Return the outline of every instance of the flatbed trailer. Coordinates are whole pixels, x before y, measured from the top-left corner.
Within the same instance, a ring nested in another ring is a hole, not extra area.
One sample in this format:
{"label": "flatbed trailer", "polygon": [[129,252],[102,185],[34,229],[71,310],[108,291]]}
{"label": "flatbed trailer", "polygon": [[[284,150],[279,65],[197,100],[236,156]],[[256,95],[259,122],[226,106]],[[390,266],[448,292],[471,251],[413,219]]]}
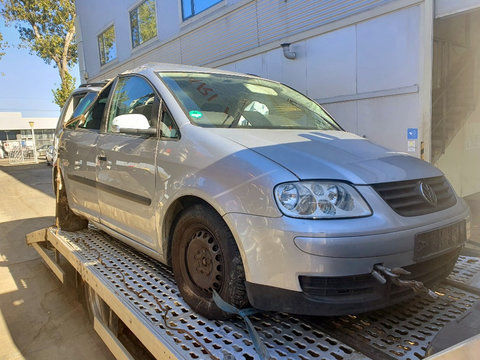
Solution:
{"label": "flatbed trailer", "polygon": [[[248,332],[246,324],[240,317],[227,321],[214,321],[206,319],[190,310],[181,297],[170,268],[118,241],[106,234],[92,227],[82,231],[72,232],[59,231],[53,226],[27,235],[27,243],[35,248],[60,280],[65,282],[66,270],[59,265],[61,259],[66,259],[74,268],[78,279],[87,286],[94,323],[94,328],[117,359],[135,359],[135,352],[118,335],[119,324],[124,327],[147,352],[136,358],[177,359],[261,359]],[[446,324],[464,317],[480,299],[480,257],[461,256],[450,276],[436,288],[437,299],[421,296],[385,309],[358,315],[335,317],[310,317],[271,312],[264,312],[248,316],[261,340],[265,346],[271,359],[332,359],[336,360],[385,359],[424,359],[430,343]],[[438,359],[469,359],[480,358],[480,335],[434,356]]]}

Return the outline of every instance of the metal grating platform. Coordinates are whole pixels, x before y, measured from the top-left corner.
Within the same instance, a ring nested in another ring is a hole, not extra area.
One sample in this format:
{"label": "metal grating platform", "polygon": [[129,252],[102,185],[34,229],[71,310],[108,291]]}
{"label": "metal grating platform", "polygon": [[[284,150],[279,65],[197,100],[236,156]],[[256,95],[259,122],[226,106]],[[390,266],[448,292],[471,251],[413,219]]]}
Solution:
{"label": "metal grating platform", "polygon": [[457,262],[455,267],[452,272],[448,277],[449,279],[463,283],[467,285],[475,285],[475,283],[480,282],[480,258],[476,257],[460,256]]}
{"label": "metal grating platform", "polygon": [[[81,262],[111,290],[140,321],[146,323],[156,338],[174,354],[182,359],[259,359],[242,320],[224,321],[210,321],[192,312],[182,299],[176,287],[173,275],[169,268],[97,230],[91,228],[85,231],[72,233],[60,231],[57,238],[64,242]],[[445,324],[461,315],[477,301],[480,297],[451,286],[444,286],[436,289],[440,297],[436,300],[419,297],[390,308],[360,315],[331,318],[300,317],[281,313],[263,313],[249,317],[269,350],[272,359],[333,359],[337,360],[360,359],[424,359],[426,348],[435,335]],[[480,259],[461,257],[451,276],[466,282],[480,272]]]}
{"label": "metal grating platform", "polygon": [[[169,268],[98,231],[90,229],[79,233],[60,232],[59,236],[75,251],[78,258],[107,283],[117,294],[125,299],[136,310],[137,316],[150,323],[152,331],[172,349],[186,359],[206,359],[211,358],[208,352],[218,359],[259,359],[242,320],[224,321],[210,321],[191,311],[184,303],[176,287],[173,275]],[[266,313],[251,317],[252,322],[266,345],[273,359],[291,359],[334,358],[338,360],[359,359],[368,359],[347,345],[289,315],[276,313]],[[150,292],[139,297],[132,293],[131,288],[139,292],[148,288]],[[158,301],[168,310],[168,318],[166,322],[162,316],[166,313],[159,308]],[[180,332],[174,329],[182,329]]]}
{"label": "metal grating platform", "polygon": [[327,331],[334,337],[341,339],[345,342],[357,344],[356,348],[374,358],[383,359],[387,358],[404,359],[423,359],[428,346],[438,331],[447,323],[455,319],[471,307],[480,297],[462,291],[450,286],[439,286],[436,291],[440,298],[436,300],[425,297],[419,297],[385,309],[354,316],[346,316],[330,319],[326,321],[313,319],[312,323]]}

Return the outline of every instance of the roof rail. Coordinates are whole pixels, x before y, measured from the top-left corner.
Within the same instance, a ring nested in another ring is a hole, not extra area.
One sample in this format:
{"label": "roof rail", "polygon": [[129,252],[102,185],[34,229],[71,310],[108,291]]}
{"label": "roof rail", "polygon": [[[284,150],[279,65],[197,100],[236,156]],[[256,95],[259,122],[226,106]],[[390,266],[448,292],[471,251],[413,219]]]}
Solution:
{"label": "roof rail", "polygon": [[98,82],[88,83],[80,84],[80,88],[97,87],[102,87],[107,84],[110,79],[106,79]]}

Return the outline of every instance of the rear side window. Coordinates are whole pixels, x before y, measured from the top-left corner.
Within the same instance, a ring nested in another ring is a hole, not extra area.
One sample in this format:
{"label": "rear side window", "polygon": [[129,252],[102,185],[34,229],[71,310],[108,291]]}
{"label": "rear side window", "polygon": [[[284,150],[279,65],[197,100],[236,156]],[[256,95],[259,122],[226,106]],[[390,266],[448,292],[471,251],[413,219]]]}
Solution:
{"label": "rear side window", "polygon": [[74,112],[71,118],[74,118],[82,114],[86,109],[92,102],[96,97],[98,93],[96,92],[90,92],[82,98],[78,103],[75,108]]}
{"label": "rear side window", "polygon": [[[85,122],[78,127],[81,128],[95,130],[99,130],[101,125],[106,104],[108,100],[109,94],[111,89],[111,85],[102,91],[95,102],[88,111],[85,115]],[[84,107],[89,108],[88,107],[89,104]],[[83,112],[80,112],[81,115]]]}

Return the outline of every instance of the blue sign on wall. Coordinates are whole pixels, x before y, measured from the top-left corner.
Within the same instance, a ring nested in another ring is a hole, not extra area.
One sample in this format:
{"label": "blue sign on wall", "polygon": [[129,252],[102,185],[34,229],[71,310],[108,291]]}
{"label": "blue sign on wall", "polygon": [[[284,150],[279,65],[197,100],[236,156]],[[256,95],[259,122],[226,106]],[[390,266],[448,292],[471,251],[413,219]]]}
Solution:
{"label": "blue sign on wall", "polygon": [[414,140],[418,139],[418,128],[408,128],[407,131],[407,140]]}

